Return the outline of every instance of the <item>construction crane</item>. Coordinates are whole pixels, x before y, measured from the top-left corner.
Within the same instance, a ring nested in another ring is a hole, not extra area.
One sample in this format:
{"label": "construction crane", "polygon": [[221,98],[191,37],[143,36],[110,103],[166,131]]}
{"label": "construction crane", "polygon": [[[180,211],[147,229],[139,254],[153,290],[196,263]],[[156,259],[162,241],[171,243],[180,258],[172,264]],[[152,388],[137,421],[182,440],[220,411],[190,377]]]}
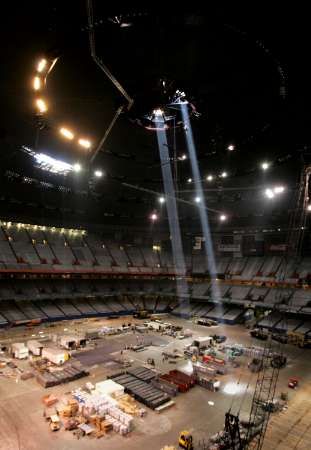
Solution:
{"label": "construction crane", "polygon": [[127,92],[98,55],[96,51],[95,32],[93,8],[93,4],[92,0],[86,0],[88,22],[89,40],[91,56],[94,61],[97,65],[104,73],[125,99],[128,105],[121,105],[116,111],[111,121],[98,145],[93,154],[91,158],[91,162],[93,162],[98,154],[101,150],[118,118],[125,109],[129,110],[132,106],[134,101],[133,99]]}

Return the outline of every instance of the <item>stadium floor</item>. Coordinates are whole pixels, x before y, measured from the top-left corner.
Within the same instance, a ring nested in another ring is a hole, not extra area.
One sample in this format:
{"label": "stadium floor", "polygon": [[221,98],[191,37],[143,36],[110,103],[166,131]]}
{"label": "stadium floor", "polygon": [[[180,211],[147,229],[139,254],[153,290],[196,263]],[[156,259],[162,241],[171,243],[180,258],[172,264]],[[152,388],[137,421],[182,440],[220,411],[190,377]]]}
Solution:
{"label": "stadium floor", "polygon": [[[125,445],[130,450],[145,448],[152,450],[159,450],[165,445],[176,445],[179,432],[184,429],[188,429],[193,433],[195,440],[206,438],[223,428],[224,413],[231,407],[234,414],[241,408],[240,415],[248,414],[252,398],[252,393],[256,375],[251,378],[251,386],[245,394],[245,387],[251,377],[244,360],[239,368],[230,370],[227,375],[221,377],[221,392],[213,393],[198,386],[184,394],[179,394],[175,399],[175,406],[159,414],[147,409],[146,418],[135,418],[135,430],[126,438],[112,433],[108,437],[97,440],[86,437],[77,441],[70,432],[62,431],[52,434],[42,416],[43,412],[42,396],[48,393],[53,393],[60,396],[90,381],[94,384],[118,368],[110,360],[108,346],[105,352],[107,359],[101,363],[95,361],[90,367],[90,377],[45,390],[33,379],[26,381],[18,381],[1,377],[0,384],[0,450],[42,450],[48,448],[52,450],[90,449],[101,449],[118,450]],[[282,423],[295,405],[295,398],[302,397],[311,379],[311,350],[302,350],[292,346],[287,346],[286,351],[289,360],[287,367],[281,370],[276,393],[287,391],[287,381],[290,376],[300,377],[300,386],[297,392],[289,391],[290,399],[288,412],[278,418]],[[137,353],[124,351],[122,355],[134,361],[134,365],[144,364],[149,357],[155,359],[156,368],[162,371],[167,371],[177,367],[163,360],[162,351],[182,350],[185,344],[190,343],[192,339],[178,340],[148,332],[148,339],[152,337],[154,345],[142,352]],[[18,328],[7,331],[6,335],[9,340],[29,339],[31,335],[43,331],[45,335],[66,330],[70,332],[81,331],[105,325],[114,326],[124,323],[124,318],[110,320],[100,319],[99,321],[89,320],[57,323],[40,327],[30,330]],[[216,333],[227,335],[229,341],[249,345],[258,345],[262,343],[250,338],[247,330],[241,326],[222,325],[210,328],[202,327],[180,318],[170,317],[165,320],[182,325],[188,329],[192,329],[197,337]],[[129,335],[106,337],[105,342],[109,343],[110,351],[120,353],[120,346],[129,342]],[[236,384],[239,379],[239,391],[233,396],[223,391],[224,386],[229,383]],[[189,362],[182,360],[177,366],[186,366]],[[17,365],[22,368],[27,366],[27,362],[22,362]],[[308,429],[305,434],[305,439],[311,439]],[[1,343],[5,340],[4,332],[1,334]],[[155,343],[158,338],[163,342]]]}

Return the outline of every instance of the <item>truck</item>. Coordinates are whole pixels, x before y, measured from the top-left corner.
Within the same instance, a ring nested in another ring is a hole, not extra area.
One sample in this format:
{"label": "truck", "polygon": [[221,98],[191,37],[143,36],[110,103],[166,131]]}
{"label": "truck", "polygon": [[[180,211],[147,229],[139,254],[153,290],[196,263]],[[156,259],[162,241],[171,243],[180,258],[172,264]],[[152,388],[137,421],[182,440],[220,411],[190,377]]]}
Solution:
{"label": "truck", "polygon": [[56,365],[61,365],[65,363],[69,358],[69,355],[67,351],[55,348],[43,348],[42,353],[42,358],[45,358],[51,362]]}
{"label": "truck", "polygon": [[206,326],[209,327],[218,325],[218,322],[214,320],[205,318],[199,318],[195,320],[195,323],[198,325]]}
{"label": "truck", "polygon": [[197,337],[197,338],[193,340],[192,346],[194,346],[198,348],[200,350],[206,349],[208,347],[213,345],[213,338],[210,336],[206,336],[204,337]]}
{"label": "truck", "polygon": [[250,335],[255,338],[262,340],[267,340],[268,338],[268,333],[266,332],[260,328],[254,328],[254,329],[250,331]]}

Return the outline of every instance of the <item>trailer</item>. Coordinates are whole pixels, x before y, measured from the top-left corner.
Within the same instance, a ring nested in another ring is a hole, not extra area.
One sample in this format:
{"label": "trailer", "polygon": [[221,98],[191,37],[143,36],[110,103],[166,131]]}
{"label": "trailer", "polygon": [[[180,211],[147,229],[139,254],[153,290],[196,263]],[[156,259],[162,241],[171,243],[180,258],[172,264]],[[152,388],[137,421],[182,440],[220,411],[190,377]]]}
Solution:
{"label": "trailer", "polygon": [[152,330],[160,332],[160,331],[164,331],[172,325],[170,324],[159,321],[149,321],[144,323],[144,324],[148,329],[152,329]]}
{"label": "trailer", "polygon": [[19,359],[24,359],[28,357],[29,353],[28,349],[25,345],[24,343],[13,343],[11,347],[11,352],[14,358]]}
{"label": "trailer", "polygon": [[203,337],[198,337],[193,341],[192,346],[194,346],[198,348],[200,350],[205,349],[208,347],[213,345],[213,338],[210,336],[207,336]]}
{"label": "trailer", "polygon": [[52,348],[43,348],[42,353],[42,358],[46,358],[47,359],[51,362],[56,365],[61,365],[65,363],[69,358],[69,356],[68,352],[60,349]]}
{"label": "trailer", "polygon": [[69,335],[64,335],[59,338],[59,343],[61,347],[66,349],[68,350],[75,349],[80,347],[84,347],[86,344],[86,338],[81,336]]}
{"label": "trailer", "polygon": [[44,347],[44,345],[40,342],[36,340],[28,340],[26,344],[29,351],[32,355],[37,356],[41,356],[42,350]]}

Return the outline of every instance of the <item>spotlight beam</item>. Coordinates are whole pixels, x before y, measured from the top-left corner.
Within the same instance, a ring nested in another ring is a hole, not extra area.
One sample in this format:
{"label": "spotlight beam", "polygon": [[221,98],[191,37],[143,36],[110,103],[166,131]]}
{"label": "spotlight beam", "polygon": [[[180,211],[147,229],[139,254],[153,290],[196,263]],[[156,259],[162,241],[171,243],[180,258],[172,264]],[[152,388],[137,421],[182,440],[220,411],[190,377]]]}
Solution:
{"label": "spotlight beam", "polygon": [[205,247],[205,255],[208,269],[210,274],[212,294],[214,298],[219,298],[220,296],[219,290],[215,280],[217,276],[217,271],[209,223],[202,186],[201,181],[200,183],[201,178],[192,131],[190,120],[187,107],[185,105],[181,105],[183,120],[186,126],[185,129],[185,136],[188,147],[188,152],[192,170],[193,178],[195,182],[195,188],[196,196],[201,199],[198,207],[202,230],[205,241],[204,245]]}
{"label": "spotlight beam", "polygon": [[[188,296],[188,285],[184,278],[186,274],[186,267],[183,249],[177,204],[175,196],[175,189],[171,166],[166,164],[161,166],[165,195],[166,193],[166,206],[168,218],[173,254],[174,265],[177,273],[182,276],[182,279],[176,279],[176,286],[179,299],[182,300],[183,297]],[[169,157],[169,154],[167,146],[167,139],[165,130],[157,131],[157,132],[157,137],[161,162],[162,161],[167,161]]]}

